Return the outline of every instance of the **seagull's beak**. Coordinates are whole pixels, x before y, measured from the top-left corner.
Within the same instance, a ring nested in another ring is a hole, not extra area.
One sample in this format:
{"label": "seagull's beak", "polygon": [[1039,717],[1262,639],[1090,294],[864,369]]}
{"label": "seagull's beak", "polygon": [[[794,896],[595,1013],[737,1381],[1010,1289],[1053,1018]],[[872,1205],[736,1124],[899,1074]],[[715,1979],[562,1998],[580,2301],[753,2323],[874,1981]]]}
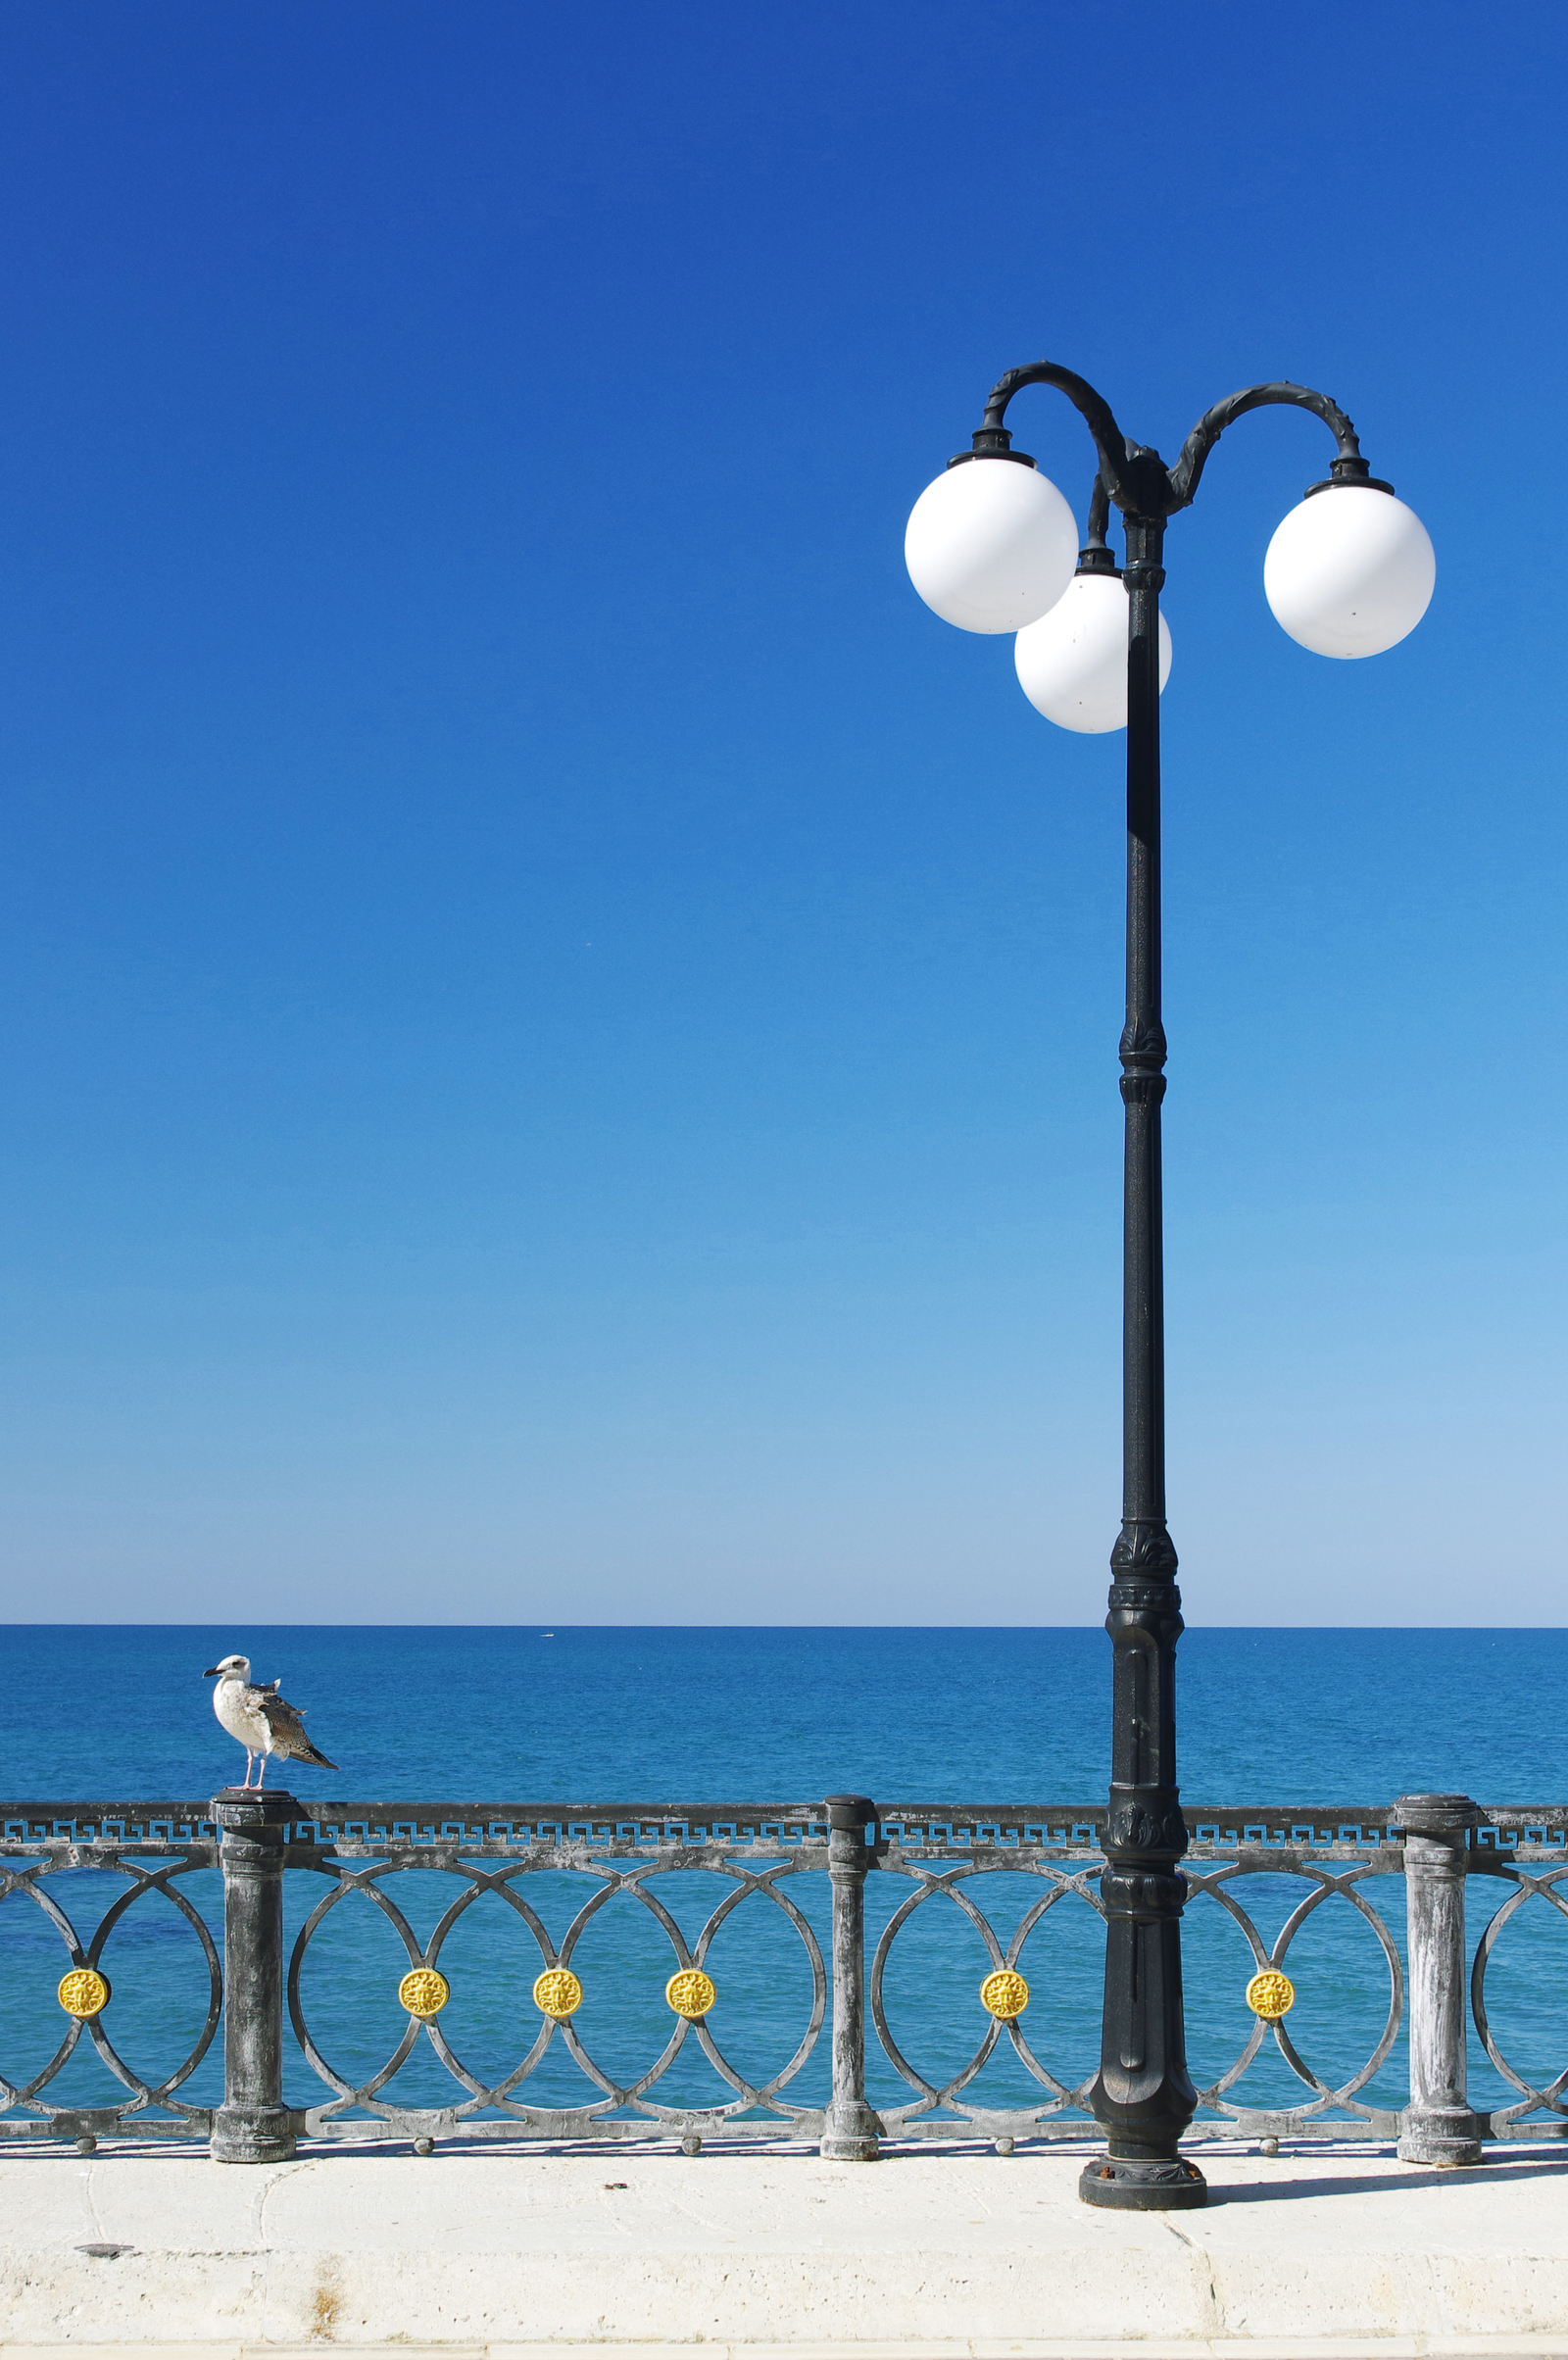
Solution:
{"label": "seagull's beak", "polygon": [[219,1676],[220,1667],[214,1666],[203,1672],[203,1678],[210,1678]]}

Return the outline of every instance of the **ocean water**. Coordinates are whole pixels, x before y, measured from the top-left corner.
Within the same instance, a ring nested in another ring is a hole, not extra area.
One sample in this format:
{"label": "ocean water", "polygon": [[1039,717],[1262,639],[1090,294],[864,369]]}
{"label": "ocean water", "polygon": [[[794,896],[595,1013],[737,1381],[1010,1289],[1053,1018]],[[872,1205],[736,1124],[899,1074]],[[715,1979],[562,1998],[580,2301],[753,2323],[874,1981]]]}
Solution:
{"label": "ocean water", "polygon": [[[240,1775],[243,1758],[213,1719],[202,1667],[237,1647],[301,1704],[335,1772],[288,1767],[300,1800],[690,1803],[803,1802],[851,1788],[890,1803],[1090,1802],[1107,1778],[1110,1647],[1101,1630],[267,1627],[221,1626],[11,1626],[1,1640],[0,1796],[18,1800],[195,1798]],[[1179,1684],[1181,1785],[1190,1802],[1376,1806],[1404,1790],[1460,1789],[1491,1804],[1568,1800],[1568,1631],[1195,1630],[1181,1643]],[[394,1921],[358,1893],[327,1911],[303,1957],[299,1995],[310,2034],[330,2066],[355,2086],[386,2064],[407,2022],[395,1998],[407,1952]],[[953,1897],[936,1896],[896,1931],[884,1980],[888,2032],[908,2064],[936,2087],[965,2066],[987,2025],[975,1993],[991,1959],[979,1928]],[[723,1918],[706,1960],[721,1994],[710,2026],[735,2069],[760,2086],[788,2066],[810,2017],[809,1952],[786,1911],[753,1893]],[[441,1957],[454,1992],[439,2029],[473,2078],[491,2087],[525,2054],[540,2026],[529,1997],[541,1951],[524,1918],[493,1890],[458,1915]],[[175,2071],[199,2034],[207,1998],[198,1936],[171,1902],[153,1894],[124,1911],[103,1953],[116,1992],[103,2027],[149,2083]],[[583,1924],[572,1959],[586,1991],[576,2030],[605,2072],[621,2085],[647,2071],[667,2040],[670,1943],[652,1910],[620,1893]],[[1389,1972],[1373,1922],[1341,1893],[1308,1915],[1289,1954],[1298,1995],[1287,2028],[1315,2072],[1338,2085],[1373,2050],[1388,2007]],[[1067,1892],[1026,1939],[1029,2047],[1069,2088],[1088,2076],[1097,2054],[1102,1936],[1091,1907]],[[1568,2066],[1568,1922],[1538,1899],[1502,1930],[1487,1995],[1505,2052],[1537,2083]],[[0,1898],[0,2072],[15,2086],[41,2069],[61,2037],[54,1986],[66,1960],[58,1930],[24,1892]],[[1241,1928],[1207,1896],[1190,1904],[1184,1936],[1190,2056],[1200,2087],[1225,2071],[1251,2023],[1241,1995],[1253,1964]],[[424,2035],[384,2093],[409,2105],[441,2105],[464,2093]],[[464,1887],[434,1872],[406,1872],[388,1890],[420,1943]],[[1042,1885],[1005,1871],[962,1886],[1004,1943]],[[534,1873],[514,1885],[559,1945],[592,1881]],[[598,2094],[557,2039],[518,2095],[549,2105],[581,2104]],[[653,2094],[669,2105],[710,2105],[731,2095],[692,2040]],[[1304,1893],[1298,1881],[1262,1876],[1230,1889],[1268,1943]],[[77,1929],[91,1927],[125,1886],[103,1872],[72,1872],[47,1884]],[[697,1873],[658,1880],[658,1896],[695,1944],[720,1881]],[[998,2106],[1030,2104],[1035,2087],[1004,2040],[965,2093]],[[113,2102],[113,2077],[84,2041],[50,2090],[59,2105]],[[1270,2040],[1232,2099],[1287,2103],[1300,2090]],[[781,1882],[820,1944],[827,1935],[825,1878],[801,1874]],[[872,1943],[911,1890],[904,1879],[871,1877],[866,1898]],[[332,1885],[303,1872],[286,1879],[289,1941]],[[1359,1886],[1402,1946],[1402,1880],[1383,1875]],[[290,2035],[286,2091],[292,2103],[320,2102],[322,2086]],[[1391,2107],[1404,2094],[1402,2036],[1365,2094]],[[801,2105],[825,2098],[826,2039],[786,2091]],[[868,2077],[878,2104],[913,2095],[875,2042]],[[181,2087],[189,2101],[213,2103],[220,2086],[216,2047]],[[1503,2104],[1510,2094],[1475,2043],[1474,2101]],[[182,1881],[195,1913],[221,1925],[216,1876]],[[1504,1889],[1472,1886],[1473,1933]]]}

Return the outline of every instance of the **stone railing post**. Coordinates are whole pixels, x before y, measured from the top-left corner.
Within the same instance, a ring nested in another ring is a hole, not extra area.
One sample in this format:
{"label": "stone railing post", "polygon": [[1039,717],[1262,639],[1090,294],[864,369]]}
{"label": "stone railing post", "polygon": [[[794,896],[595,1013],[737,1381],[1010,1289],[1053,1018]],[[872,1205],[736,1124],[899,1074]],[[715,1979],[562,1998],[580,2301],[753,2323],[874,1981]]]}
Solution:
{"label": "stone railing post", "polygon": [[1479,1806],[1463,1795],[1420,1794],[1399,1796],[1394,1806],[1405,1834],[1404,1855],[1407,1904],[1409,2105],[1403,2112],[1397,2153],[1401,2160],[1438,2167],[1476,2164],[1482,2157],[1478,2121],[1467,2101],[1466,2066],[1468,1983],[1465,1927],[1466,1832],[1483,1817]]}
{"label": "stone railing post", "polygon": [[867,1798],[849,1795],[826,1797],[825,1809],[829,1827],[829,1869],[832,1893],[832,1963],[831,2100],[825,2114],[818,2153],[827,2160],[876,2160],[882,2124],[866,2100],[864,2079],[865,1980],[863,1894],[868,1859],[864,1829],[875,1817],[874,1804]]}
{"label": "stone railing post", "polygon": [[211,2155],[223,2163],[266,2163],[290,2159],[296,2150],[292,2115],[282,2102],[283,1893],[284,1842],[298,1805],[287,1793],[229,1790],[216,1797],[212,1811],[220,1829],[224,1900],[224,2096],[212,2125]]}

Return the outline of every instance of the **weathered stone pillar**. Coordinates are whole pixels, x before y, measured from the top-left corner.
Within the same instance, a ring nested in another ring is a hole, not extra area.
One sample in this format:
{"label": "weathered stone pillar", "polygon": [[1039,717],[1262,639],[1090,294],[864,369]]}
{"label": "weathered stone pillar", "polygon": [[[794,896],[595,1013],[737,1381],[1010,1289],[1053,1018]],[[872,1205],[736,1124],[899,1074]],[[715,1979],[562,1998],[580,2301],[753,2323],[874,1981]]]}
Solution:
{"label": "weathered stone pillar", "polygon": [[832,1888],[832,1961],[831,2100],[826,2112],[819,2147],[820,2156],[833,2160],[872,2160],[878,2157],[881,2121],[866,2101],[864,2080],[865,1963],[864,1958],[863,1893],[868,1862],[863,1831],[875,1817],[874,1803],[859,1795],[838,1795],[826,1798],[825,1809],[829,1826],[829,1871]]}
{"label": "weathered stone pillar", "polygon": [[1395,1807],[1405,1834],[1405,1872],[1407,1902],[1409,2104],[1402,2114],[1397,2152],[1401,2160],[1439,2167],[1474,2164],[1482,2159],[1477,2119],[1467,2102],[1466,2067],[1468,1985],[1465,1929],[1465,1832],[1483,1816],[1478,1805],[1462,1795],[1424,1794],[1399,1796]]}
{"label": "weathered stone pillar", "polygon": [[214,2117],[210,2151],[215,2160],[226,2163],[264,2163],[290,2159],[296,2150],[292,2112],[282,2104],[283,1893],[284,1840],[299,1807],[288,1793],[229,1790],[216,1798],[212,1810],[220,1828],[224,1895],[224,2098]]}

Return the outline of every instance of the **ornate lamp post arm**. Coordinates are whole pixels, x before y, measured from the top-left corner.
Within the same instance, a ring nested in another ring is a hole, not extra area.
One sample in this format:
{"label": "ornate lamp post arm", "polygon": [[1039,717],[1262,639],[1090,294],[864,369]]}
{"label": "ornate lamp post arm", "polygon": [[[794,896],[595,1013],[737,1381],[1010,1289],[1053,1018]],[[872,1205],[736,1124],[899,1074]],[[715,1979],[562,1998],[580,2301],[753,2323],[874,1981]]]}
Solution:
{"label": "ornate lamp post arm", "polygon": [[1019,390],[1033,384],[1047,384],[1064,393],[1082,415],[1095,441],[1100,463],[1100,474],[1110,500],[1127,514],[1146,512],[1162,518],[1174,505],[1166,472],[1156,454],[1132,442],[1121,430],[1107,402],[1086,379],[1054,363],[1043,361],[1005,372],[992,389],[980,428],[973,434],[971,458],[1010,457],[1011,436],[1004,421],[1008,403]]}
{"label": "ornate lamp post arm", "polygon": [[991,390],[980,427],[972,437],[972,457],[1011,457],[1011,435],[1004,420],[1012,397],[1027,385],[1046,384],[1065,393],[1083,417],[1096,443],[1101,465],[1100,482],[1109,500],[1126,513],[1165,517],[1192,503],[1210,452],[1226,428],[1242,416],[1260,407],[1282,405],[1302,408],[1321,418],[1335,435],[1338,449],[1329,479],[1336,484],[1364,483],[1381,490],[1390,488],[1371,476],[1349,417],[1327,395],[1285,379],[1239,389],[1211,407],[1189,433],[1175,466],[1167,470],[1154,452],[1125,437],[1104,398],[1085,379],[1054,363],[1044,361],[1006,371]]}
{"label": "ornate lamp post arm", "polygon": [[1367,484],[1382,491],[1391,488],[1370,477],[1369,467],[1360,452],[1358,438],[1348,415],[1325,394],[1286,381],[1275,381],[1240,390],[1214,405],[1197,423],[1184,444],[1176,465],[1169,472],[1174,509],[1191,504],[1209,454],[1225,428],[1247,412],[1265,406],[1285,405],[1302,408],[1321,418],[1337,437],[1338,454],[1331,467],[1331,481],[1336,484]]}
{"label": "ornate lamp post arm", "polygon": [[1066,394],[1083,417],[1095,440],[1104,477],[1113,496],[1119,492],[1128,445],[1106,401],[1083,377],[1053,363],[1044,361],[1005,372],[994,386],[986,406],[982,425],[973,437],[974,457],[1006,455],[1010,448],[1010,434],[1004,423],[1007,406],[1018,391],[1032,384],[1047,384]]}

